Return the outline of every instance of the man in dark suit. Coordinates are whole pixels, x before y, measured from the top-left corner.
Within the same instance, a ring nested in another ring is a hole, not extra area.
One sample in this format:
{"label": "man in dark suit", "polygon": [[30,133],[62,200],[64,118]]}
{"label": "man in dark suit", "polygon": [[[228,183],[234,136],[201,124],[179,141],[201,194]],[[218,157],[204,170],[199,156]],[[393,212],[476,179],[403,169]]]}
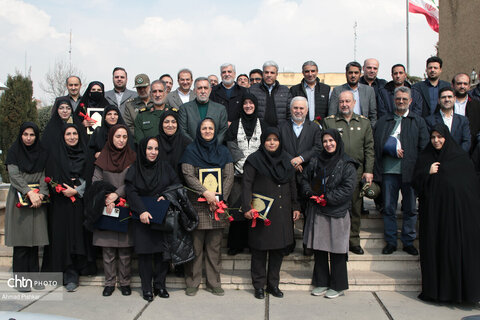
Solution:
{"label": "man in dark suit", "polygon": [[438,94],[439,90],[445,87],[450,87],[450,84],[447,82],[439,79],[442,72],[442,67],[443,61],[438,57],[434,56],[427,59],[426,63],[426,67],[427,79],[421,82],[416,83],[413,85],[413,89],[418,91],[421,95],[423,99],[424,105],[423,103],[422,117],[426,118],[434,113],[437,106],[438,100]]}
{"label": "man in dark suit", "polygon": [[454,113],[455,96],[453,88],[446,87],[439,90],[439,109],[432,115],[425,119],[430,130],[438,123],[444,123],[449,129],[452,136],[457,143],[459,145],[468,153],[470,149],[471,138],[468,118],[464,116]]}
{"label": "man in dark suit", "polygon": [[477,136],[480,134],[480,100],[471,97],[468,93],[470,89],[470,75],[463,73],[458,73],[452,80],[452,86],[454,90],[455,94],[455,103],[454,112],[461,115],[466,116],[469,122],[471,137],[471,146],[470,150],[473,151],[476,146],[478,142]]}
{"label": "man in dark suit", "polygon": [[201,120],[208,118],[213,119],[218,140],[218,144],[222,143],[228,127],[227,120],[227,113],[224,106],[215,102],[208,100],[211,92],[211,87],[207,77],[199,77],[194,81],[194,86],[196,98],[192,101],[186,103],[181,106],[178,112],[178,125],[181,133],[192,140],[196,138],[197,127]]}
{"label": "man in dark suit", "polygon": [[221,76],[222,80],[220,84],[213,86],[210,96],[210,100],[218,103],[224,105],[227,111],[228,121],[229,124],[235,120],[239,118],[242,105],[243,96],[246,92],[245,88],[240,86],[235,82],[236,74],[236,70],[234,65],[230,63],[226,63],[220,66]]}
{"label": "man in dark suit", "polygon": [[379,68],[379,61],[374,58],[369,58],[364,61],[363,68],[363,76],[360,78],[359,83],[367,85],[374,89],[376,97],[378,98],[379,90],[384,87],[387,82],[385,79],[378,78],[377,76]]}
{"label": "man in dark suit", "polygon": [[118,107],[123,117],[125,111],[125,107],[127,100],[137,97],[137,93],[133,91],[126,88],[128,79],[127,77],[127,73],[125,69],[121,67],[115,67],[113,71],[113,79],[114,89],[109,91],[105,91],[105,98],[110,104]]}
{"label": "man in dark suit", "polygon": [[347,83],[344,84],[333,89],[329,102],[328,115],[335,115],[338,110],[338,102],[340,93],[347,90],[352,91],[356,103],[354,107],[354,113],[367,117],[370,121],[373,127],[377,119],[377,111],[375,93],[373,88],[363,84],[359,83],[361,72],[361,65],[355,61],[347,64],[346,69],[346,75]]}
{"label": "man in dark suit", "polygon": [[[297,173],[301,173],[312,157],[316,154],[321,152],[322,144],[320,127],[315,123],[306,118],[308,111],[308,103],[306,98],[301,96],[297,96],[292,98],[290,105],[291,120],[284,122],[280,127],[281,140],[283,143],[283,148],[291,157],[290,163],[297,171]],[[302,195],[298,198],[302,207],[305,210],[306,204]],[[304,255],[310,255],[314,253],[304,247]],[[300,188],[297,183],[297,188],[300,196]],[[293,252],[295,245],[291,249]]]}
{"label": "man in dark suit", "polygon": [[318,120],[319,121],[325,118],[328,113],[328,103],[330,90],[330,86],[320,82],[319,78],[317,77],[318,73],[318,65],[313,61],[307,61],[302,66],[302,72],[304,77],[300,83],[291,87],[289,91],[289,102],[293,97],[300,96],[307,98],[308,104],[308,114],[307,116],[310,121]]}

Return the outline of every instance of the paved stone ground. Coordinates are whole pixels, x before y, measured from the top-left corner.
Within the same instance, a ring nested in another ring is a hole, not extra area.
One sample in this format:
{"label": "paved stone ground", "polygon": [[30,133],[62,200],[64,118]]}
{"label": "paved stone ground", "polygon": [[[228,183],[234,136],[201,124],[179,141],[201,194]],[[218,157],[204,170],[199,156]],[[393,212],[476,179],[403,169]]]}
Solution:
{"label": "paved stone ground", "polygon": [[225,296],[217,297],[201,289],[195,297],[187,297],[182,289],[170,289],[170,299],[157,298],[150,304],[142,299],[140,289],[135,288],[130,297],[123,297],[118,289],[109,297],[102,297],[102,287],[90,286],[82,286],[74,293],[63,293],[63,301],[49,301],[52,295],[61,293],[56,291],[42,294],[38,301],[4,300],[0,294],[0,320],[13,318],[18,320],[27,319],[82,319],[111,319],[120,320],[173,319],[178,320],[189,319],[251,319],[255,320],[298,319],[393,319],[397,320],[406,319],[461,319],[468,316],[480,316],[480,307],[471,305],[441,305],[425,303],[417,299],[417,292],[348,292],[343,296],[332,300],[321,297],[314,297],[305,291],[284,291],[285,297],[280,299],[269,296],[264,300],[254,299],[252,290],[226,290]]}

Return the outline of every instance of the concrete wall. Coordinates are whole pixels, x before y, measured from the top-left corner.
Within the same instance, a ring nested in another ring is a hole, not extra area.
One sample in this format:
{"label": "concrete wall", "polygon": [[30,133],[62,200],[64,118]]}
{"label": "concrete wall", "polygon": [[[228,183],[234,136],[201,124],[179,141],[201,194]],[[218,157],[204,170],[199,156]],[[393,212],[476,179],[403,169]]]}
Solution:
{"label": "concrete wall", "polygon": [[439,55],[443,61],[442,79],[450,82],[453,76],[459,72],[464,72],[471,75],[473,67],[479,75],[480,65],[480,0],[440,0],[440,11],[439,42]]}

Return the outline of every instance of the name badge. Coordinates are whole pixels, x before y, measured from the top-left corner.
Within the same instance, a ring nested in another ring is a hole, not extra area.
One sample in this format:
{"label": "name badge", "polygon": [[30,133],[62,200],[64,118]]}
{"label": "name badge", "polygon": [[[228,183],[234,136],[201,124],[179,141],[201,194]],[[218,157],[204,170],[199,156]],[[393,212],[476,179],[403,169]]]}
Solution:
{"label": "name badge", "polygon": [[106,212],[106,207],[104,207],[104,209],[102,215],[111,217],[116,218],[118,218],[120,213],[120,209],[118,208],[113,208],[112,212],[110,214]]}

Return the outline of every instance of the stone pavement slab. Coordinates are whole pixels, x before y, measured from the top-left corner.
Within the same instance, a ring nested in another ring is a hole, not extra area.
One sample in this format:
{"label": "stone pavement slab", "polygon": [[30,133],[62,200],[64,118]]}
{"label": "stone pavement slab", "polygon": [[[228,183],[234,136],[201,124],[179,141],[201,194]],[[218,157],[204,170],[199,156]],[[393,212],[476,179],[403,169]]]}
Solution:
{"label": "stone pavement slab", "polygon": [[394,320],[409,320],[413,319],[420,320],[424,319],[427,320],[444,320],[461,319],[467,316],[477,315],[480,316],[480,308],[469,305],[445,304],[427,303],[417,298],[419,292],[378,292],[376,293]]}
{"label": "stone pavement slab", "polygon": [[102,297],[103,288],[91,286],[80,286],[76,292],[70,293],[66,292],[63,297],[63,301],[44,301],[42,298],[21,311],[32,313],[51,314],[88,320],[108,319],[123,320],[132,320],[138,315],[147,303],[140,295],[140,290],[134,289],[131,296],[122,296],[120,290],[116,290],[111,297]]}
{"label": "stone pavement slab", "polygon": [[338,319],[345,320],[349,319],[362,320],[374,320],[389,319],[371,292],[352,292],[346,291],[345,296],[341,296],[335,299],[328,299],[323,296],[315,297],[304,291],[284,291],[284,298],[269,297],[269,320],[290,319],[326,319],[333,320]]}
{"label": "stone pavement slab", "polygon": [[251,320],[261,320],[265,319],[265,306],[266,300],[259,300],[254,298],[253,294],[253,290],[225,290],[225,295],[220,297],[212,294],[201,288],[195,297],[185,296],[184,290],[173,289],[169,291],[170,295],[170,299],[163,299],[155,297],[154,301],[149,304],[138,319],[140,320],[159,319],[191,320],[192,319],[199,320],[206,319],[211,320],[222,319],[236,320],[234,319]]}

